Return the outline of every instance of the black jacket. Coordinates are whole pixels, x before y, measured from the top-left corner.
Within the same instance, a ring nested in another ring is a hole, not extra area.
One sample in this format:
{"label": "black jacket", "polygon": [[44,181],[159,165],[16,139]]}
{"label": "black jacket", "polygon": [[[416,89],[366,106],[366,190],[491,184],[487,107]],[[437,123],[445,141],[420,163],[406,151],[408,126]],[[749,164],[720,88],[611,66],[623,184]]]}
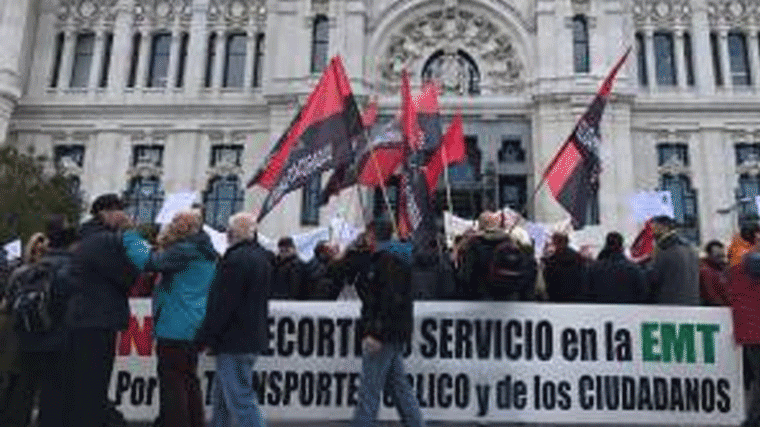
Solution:
{"label": "black jacket", "polygon": [[299,259],[297,255],[293,255],[286,258],[276,257],[274,263],[274,280],[271,297],[274,299],[290,299],[303,300],[307,299],[306,288],[304,285],[305,273],[304,263]]}
{"label": "black jacket", "polygon": [[586,263],[577,252],[567,247],[563,252],[553,254],[543,260],[544,264],[544,270],[543,270],[547,293],[551,302],[578,302],[583,300],[586,292],[585,287],[587,280],[587,272]]}
{"label": "black jacket", "polygon": [[630,261],[621,253],[612,253],[605,258],[594,263],[591,267],[589,273],[587,300],[591,302],[604,303],[640,303],[645,301],[647,294],[647,285],[645,272],[641,267]]}
{"label": "black jacket", "polygon": [[65,316],[67,308],[73,289],[71,283],[72,254],[68,251],[60,249],[49,249],[43,259],[52,263],[52,270],[55,274],[51,287],[51,299],[49,307],[49,311],[53,325],[53,329],[45,333],[34,333],[17,329],[20,350],[26,352],[51,352],[64,350],[68,341],[68,329],[65,323]]}
{"label": "black jacket", "polygon": [[73,294],[68,307],[67,320],[72,328],[92,328],[110,330],[123,330],[127,328],[129,319],[128,292],[138,274],[138,270],[127,256],[120,232],[109,229],[98,221],[90,221],[82,225],[80,232],[80,240],[75,247],[72,261],[72,272]]}
{"label": "black jacket", "polygon": [[270,293],[272,277],[272,266],[263,248],[255,242],[246,241],[231,246],[218,264],[216,276],[211,286],[206,312],[206,317],[198,333],[197,340],[208,345],[218,353],[241,354],[259,353],[268,347],[268,297]]}
{"label": "black jacket", "polygon": [[672,233],[663,237],[658,241],[648,278],[650,291],[649,301],[658,304],[697,306],[701,303],[699,280],[699,262],[696,249],[687,241],[676,233]]}
{"label": "black jacket", "polygon": [[335,300],[340,293],[342,288],[340,280],[330,273],[330,262],[320,258],[315,255],[305,266],[305,280],[304,284],[306,289],[306,299],[315,300]]}
{"label": "black jacket", "polygon": [[371,269],[365,284],[356,288],[363,302],[361,312],[361,322],[365,336],[369,335],[383,342],[404,343],[410,343],[413,330],[413,302],[411,292],[411,250],[408,257],[401,256],[392,248],[410,244],[391,244],[390,250],[381,250],[373,255]]}

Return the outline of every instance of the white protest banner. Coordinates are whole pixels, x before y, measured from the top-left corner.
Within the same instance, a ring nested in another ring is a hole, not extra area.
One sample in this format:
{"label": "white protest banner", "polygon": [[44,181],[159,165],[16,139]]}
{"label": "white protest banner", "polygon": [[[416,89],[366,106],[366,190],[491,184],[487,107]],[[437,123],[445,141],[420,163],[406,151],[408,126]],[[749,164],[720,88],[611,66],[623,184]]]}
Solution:
{"label": "white protest banner", "polygon": [[184,210],[190,209],[192,205],[197,199],[197,193],[193,192],[180,192],[176,193],[168,194],[165,198],[163,205],[156,218],[156,224],[166,224],[170,223],[175,214]]}
{"label": "white protest banner", "polygon": [[[405,358],[406,370],[426,420],[438,421],[561,423],[616,423],[698,425],[738,425],[744,417],[744,402],[740,348],[734,343],[731,309],[695,307],[474,302],[416,302],[414,338]],[[271,301],[268,350],[258,358],[252,374],[262,410],[269,420],[349,420],[357,403],[361,372],[359,319],[360,302],[305,302]],[[156,377],[150,299],[131,300],[132,316],[128,330],[117,340],[118,353],[109,395],[129,421],[149,421],[157,417],[158,385]],[[213,358],[202,354],[198,368],[208,418],[211,414],[210,388],[214,377]],[[379,416],[383,420],[398,419],[389,398],[385,395]]]}
{"label": "white protest banner", "polygon": [[9,261],[19,258],[21,258],[22,254],[22,245],[20,239],[17,239],[3,246],[6,253],[6,259]]}
{"label": "white protest banner", "polygon": [[757,212],[759,212],[760,214],[760,196],[756,196],[755,199],[755,203],[757,207]]}
{"label": "white protest banner", "polygon": [[657,216],[663,216],[674,217],[674,210],[672,196],[669,191],[645,191],[633,195],[630,199],[630,205],[635,220],[641,222]]}
{"label": "white protest banner", "polygon": [[330,231],[329,227],[322,227],[306,233],[292,236],[299,258],[306,262],[313,257],[313,250],[320,241],[329,241],[330,235]]}

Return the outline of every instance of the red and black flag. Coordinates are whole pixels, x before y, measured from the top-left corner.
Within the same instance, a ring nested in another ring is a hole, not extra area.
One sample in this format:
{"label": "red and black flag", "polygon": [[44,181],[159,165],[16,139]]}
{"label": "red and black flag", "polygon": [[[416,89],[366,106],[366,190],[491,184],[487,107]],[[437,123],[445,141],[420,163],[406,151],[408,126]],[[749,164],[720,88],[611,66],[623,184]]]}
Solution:
{"label": "red and black flag", "polygon": [[585,113],[576,124],[575,128],[547,168],[543,177],[556,200],[566,209],[571,216],[574,228],[579,229],[586,225],[587,209],[591,198],[598,188],[601,165],[597,152],[600,139],[600,121],[616,75],[630,53],[630,47],[623,56],[613,68],[601,86],[595,98]]}
{"label": "red and black flag", "polygon": [[365,144],[360,114],[354,99],[347,76],[339,57],[334,57],[326,69],[316,87],[294,121],[270,154],[264,166],[248,185],[258,185],[270,191],[259,213],[259,221],[288,193],[306,184],[314,175],[345,163],[352,155],[356,146]]}
{"label": "red and black flag", "polygon": [[435,190],[440,175],[448,165],[462,162],[466,160],[466,148],[464,139],[461,113],[457,112],[443,137],[440,145],[430,158],[425,168],[425,172],[428,190],[431,195]]}
{"label": "red and black flag", "polygon": [[420,149],[428,155],[432,154],[439,146],[442,134],[441,129],[440,111],[438,101],[438,96],[439,90],[436,84],[430,81],[423,85],[421,92],[415,100],[416,114],[418,126],[422,134],[420,144]]}

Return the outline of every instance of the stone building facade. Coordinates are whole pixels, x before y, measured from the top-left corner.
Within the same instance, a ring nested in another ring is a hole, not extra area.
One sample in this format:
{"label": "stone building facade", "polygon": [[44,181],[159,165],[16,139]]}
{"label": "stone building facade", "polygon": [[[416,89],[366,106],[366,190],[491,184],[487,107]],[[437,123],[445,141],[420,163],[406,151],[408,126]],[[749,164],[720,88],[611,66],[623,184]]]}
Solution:
{"label": "stone building facade", "polygon": [[[549,222],[563,219],[565,214],[544,188],[534,199],[531,194],[546,165],[591,100],[601,79],[629,45],[634,52],[621,73],[602,122],[602,178],[589,236],[616,229],[632,235],[639,227],[629,218],[628,195],[641,190],[667,189],[673,192],[677,219],[691,236],[703,240],[728,237],[736,229],[737,219],[757,214],[754,201],[760,186],[760,0],[0,0],[0,133],[7,143],[49,155],[51,164],[71,176],[72,189],[87,200],[105,191],[122,192],[133,200],[138,219],[150,221],[166,193],[189,189],[203,193],[209,223],[222,227],[230,211],[258,208],[263,196],[259,190],[244,191],[244,185],[305,100],[330,55],[341,55],[361,106],[376,96],[382,120],[392,118],[399,107],[398,85],[401,68],[409,69],[414,88],[430,77],[441,81],[444,125],[458,108],[463,111],[469,163],[450,169],[455,213],[470,217],[489,205],[526,207],[532,219]],[[321,209],[316,208],[317,181],[308,189],[292,193],[263,221],[263,233],[274,236],[298,232],[342,213],[358,221],[362,205],[370,216],[382,206],[375,194],[351,190]]]}

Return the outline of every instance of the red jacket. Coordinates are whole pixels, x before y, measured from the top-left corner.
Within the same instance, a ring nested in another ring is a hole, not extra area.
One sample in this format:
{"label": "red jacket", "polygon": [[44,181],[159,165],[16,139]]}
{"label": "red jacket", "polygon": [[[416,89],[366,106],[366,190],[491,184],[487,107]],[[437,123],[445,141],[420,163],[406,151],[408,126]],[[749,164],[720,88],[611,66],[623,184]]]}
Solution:
{"label": "red jacket", "polygon": [[746,261],[742,262],[729,268],[729,280],[731,289],[735,336],[737,343],[746,345],[751,344],[760,344],[760,277],[750,275],[747,270]]}
{"label": "red jacket", "polygon": [[731,306],[731,296],[729,290],[727,272],[724,268],[717,266],[704,258],[700,263],[700,270],[699,274],[700,284],[700,289],[702,301],[707,305],[714,306]]}

